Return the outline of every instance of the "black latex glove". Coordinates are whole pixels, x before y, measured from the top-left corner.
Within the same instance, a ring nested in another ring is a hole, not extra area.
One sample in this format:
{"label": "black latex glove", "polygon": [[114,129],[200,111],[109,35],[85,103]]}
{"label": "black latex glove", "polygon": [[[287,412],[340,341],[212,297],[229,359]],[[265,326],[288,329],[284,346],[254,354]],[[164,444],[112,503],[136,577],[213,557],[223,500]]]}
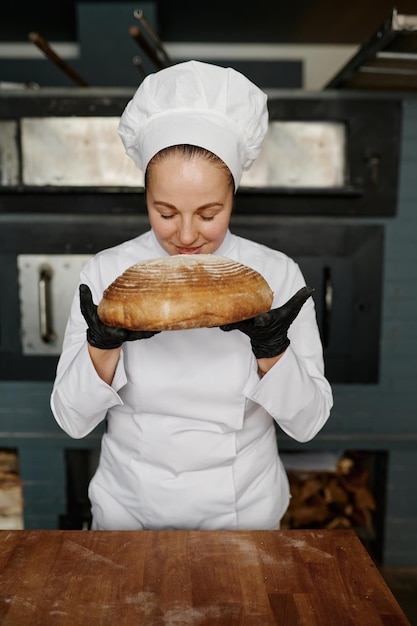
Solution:
{"label": "black latex glove", "polygon": [[257,359],[274,357],[279,355],[285,351],[290,342],[287,335],[288,329],[297,316],[306,300],[312,295],[314,289],[306,286],[300,289],[287,303],[280,307],[258,315],[250,319],[230,324],[219,326],[224,331],[239,330],[245,334],[250,338],[253,353]]}
{"label": "black latex glove", "polygon": [[121,328],[108,326],[102,323],[98,317],[97,312],[97,307],[93,302],[91,291],[89,287],[85,284],[81,284],[79,288],[81,312],[85,319],[88,325],[87,334],[87,340],[90,345],[97,348],[105,350],[117,348],[121,346],[124,342],[150,338],[160,331],[133,331]]}

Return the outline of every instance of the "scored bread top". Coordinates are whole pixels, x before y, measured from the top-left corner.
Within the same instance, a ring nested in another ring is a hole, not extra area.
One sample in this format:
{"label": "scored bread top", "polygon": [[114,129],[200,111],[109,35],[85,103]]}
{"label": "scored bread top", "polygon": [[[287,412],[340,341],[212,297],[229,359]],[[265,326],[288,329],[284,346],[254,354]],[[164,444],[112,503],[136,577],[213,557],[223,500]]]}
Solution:
{"label": "scored bread top", "polygon": [[98,316],[105,325],[121,327],[133,330],[170,330],[205,327],[211,327],[247,319],[270,309],[273,298],[273,293],[264,278],[255,270],[228,258],[216,255],[200,254],[196,255],[176,255],[158,258],[140,262],[130,267],[113,282],[104,292],[103,297],[98,307]]}

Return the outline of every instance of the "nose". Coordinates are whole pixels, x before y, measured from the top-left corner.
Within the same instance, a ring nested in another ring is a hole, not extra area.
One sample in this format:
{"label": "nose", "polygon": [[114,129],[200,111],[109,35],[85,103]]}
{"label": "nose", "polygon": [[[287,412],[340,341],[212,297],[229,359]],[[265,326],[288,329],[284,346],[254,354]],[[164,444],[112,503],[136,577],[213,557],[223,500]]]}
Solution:
{"label": "nose", "polygon": [[181,221],[178,233],[178,237],[181,244],[186,245],[190,245],[195,242],[198,238],[198,231],[195,224],[194,220],[191,218],[183,218]]}

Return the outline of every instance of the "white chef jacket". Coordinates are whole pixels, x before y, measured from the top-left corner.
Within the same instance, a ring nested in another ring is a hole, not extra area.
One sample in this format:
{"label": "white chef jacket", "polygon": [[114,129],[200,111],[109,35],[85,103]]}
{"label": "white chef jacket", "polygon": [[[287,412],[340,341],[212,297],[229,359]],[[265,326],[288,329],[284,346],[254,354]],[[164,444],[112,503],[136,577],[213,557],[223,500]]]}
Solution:
{"label": "white chef jacket", "polygon": [[[105,419],[108,427],[102,439],[99,465],[89,487],[94,528],[120,530],[149,529],[276,529],[289,503],[289,488],[286,474],[278,455],[275,423],[292,438],[304,442],[314,437],[328,419],[332,403],[331,387],[324,376],[323,358],[313,299],[309,298],[289,330],[290,345],[277,363],[261,379],[248,337],[238,330],[226,332],[216,328],[164,331],[148,339],[124,343],[111,387],[99,378],[89,356],[86,339],[86,322],[80,313],[78,288],[73,301],[51,399],[51,408],[60,427],[73,438],[83,438]],[[298,265],[283,253],[228,233],[216,253],[252,267],[264,276],[274,293],[273,308],[283,304],[306,283]],[[96,255],[83,268],[79,281],[90,286],[95,303],[99,302],[106,287],[127,268],[140,261],[167,255],[151,230],[140,236]]]}

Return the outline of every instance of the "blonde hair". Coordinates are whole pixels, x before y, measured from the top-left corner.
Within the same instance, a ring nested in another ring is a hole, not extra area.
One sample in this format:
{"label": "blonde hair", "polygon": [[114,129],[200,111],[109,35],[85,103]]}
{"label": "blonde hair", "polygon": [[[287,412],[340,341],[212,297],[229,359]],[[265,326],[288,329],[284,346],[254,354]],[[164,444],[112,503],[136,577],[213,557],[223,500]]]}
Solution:
{"label": "blonde hair", "polygon": [[231,184],[234,188],[234,180],[230,170],[221,158],[212,152],[202,147],[189,144],[178,144],[176,145],[170,146],[163,149],[156,153],[149,162],[145,174],[145,188],[147,187],[149,174],[153,166],[165,157],[173,154],[182,156],[190,160],[195,157],[202,157],[212,162],[220,168],[223,169]]}

